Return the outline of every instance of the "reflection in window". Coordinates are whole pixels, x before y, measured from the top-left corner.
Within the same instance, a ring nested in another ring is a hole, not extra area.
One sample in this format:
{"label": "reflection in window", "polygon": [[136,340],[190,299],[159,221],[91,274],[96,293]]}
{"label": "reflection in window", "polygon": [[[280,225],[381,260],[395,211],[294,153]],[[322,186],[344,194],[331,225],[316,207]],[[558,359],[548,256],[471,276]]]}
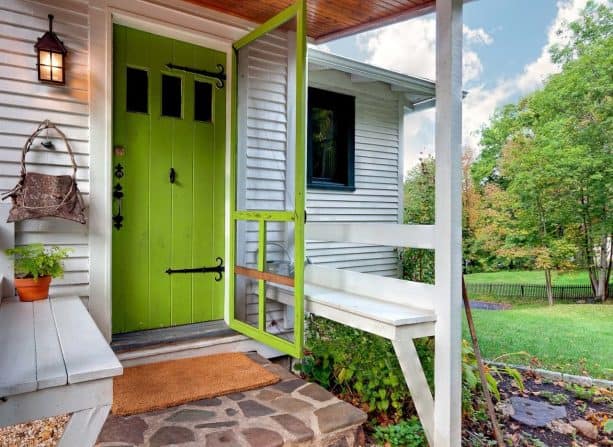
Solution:
{"label": "reflection in window", "polygon": [[312,156],[313,160],[312,167],[312,177],[322,181],[333,182],[337,177],[336,173],[337,169],[337,146],[338,140],[336,123],[333,110],[314,107],[311,111],[312,133],[311,131],[312,145]]}
{"label": "reflection in window", "polygon": [[310,88],[308,102],[308,160],[307,170],[309,187],[315,188],[349,190],[354,190],[354,139],[355,117],[355,97],[313,88]]}

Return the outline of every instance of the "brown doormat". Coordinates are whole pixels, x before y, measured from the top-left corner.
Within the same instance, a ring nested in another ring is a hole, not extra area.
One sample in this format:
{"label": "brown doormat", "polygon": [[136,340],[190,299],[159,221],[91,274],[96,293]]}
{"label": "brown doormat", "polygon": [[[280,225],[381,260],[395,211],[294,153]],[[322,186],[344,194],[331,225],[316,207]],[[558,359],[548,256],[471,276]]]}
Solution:
{"label": "brown doormat", "polygon": [[225,353],[214,355],[161,362],[125,368],[122,376],[115,377],[113,383],[113,398],[112,413],[118,415],[127,415],[146,412],[178,405],[191,401],[219,396],[236,392],[249,390],[273,384],[279,381],[279,377],[273,374],[241,353]]}

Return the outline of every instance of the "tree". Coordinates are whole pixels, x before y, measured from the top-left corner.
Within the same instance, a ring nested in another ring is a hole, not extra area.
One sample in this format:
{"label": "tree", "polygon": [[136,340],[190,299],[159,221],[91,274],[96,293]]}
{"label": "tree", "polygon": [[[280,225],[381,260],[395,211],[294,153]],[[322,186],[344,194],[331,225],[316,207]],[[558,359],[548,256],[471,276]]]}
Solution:
{"label": "tree", "polygon": [[[434,224],[435,214],[435,159],[430,155],[425,157],[421,157],[418,164],[408,172],[404,185],[404,223],[427,225]],[[466,148],[463,155],[463,192],[462,196],[463,206],[463,241],[464,261],[467,268],[477,264],[478,257],[481,255],[473,245],[475,224],[479,219],[479,196],[473,184],[470,174],[470,167],[473,160],[473,151]],[[434,252],[430,250],[409,248],[403,251],[402,257],[404,278],[422,282],[434,282]]]}
{"label": "tree", "polygon": [[[419,163],[408,172],[404,185],[404,223],[415,224],[434,224],[435,163],[434,158],[430,155],[419,159]],[[403,268],[403,277],[409,280],[432,283],[434,279],[434,254],[432,250],[408,248],[402,251],[401,259]]]}
{"label": "tree", "polygon": [[471,166],[470,171],[473,183],[482,191],[483,186],[487,184],[496,184],[499,186],[506,186],[506,180],[502,177],[498,165],[503,148],[515,132],[519,129],[520,123],[517,105],[513,104],[508,104],[496,111],[491,120],[490,125],[481,129],[481,139],[480,141],[481,151],[478,158]]}
{"label": "tree", "polygon": [[610,8],[589,2],[580,19],[570,25],[571,40],[567,46],[552,48],[552,60],[562,64],[562,72],[550,77],[543,89],[524,98],[515,106],[507,106],[497,114],[483,134],[484,151],[473,167],[473,177],[479,179],[482,191],[496,194],[507,209],[497,209],[495,222],[504,227],[495,232],[501,244],[498,254],[521,259],[531,258],[536,266],[544,269],[549,286],[551,268],[588,267],[595,295],[602,300],[606,298],[611,269],[611,253],[613,186],[612,139],[613,123],[613,17]]}

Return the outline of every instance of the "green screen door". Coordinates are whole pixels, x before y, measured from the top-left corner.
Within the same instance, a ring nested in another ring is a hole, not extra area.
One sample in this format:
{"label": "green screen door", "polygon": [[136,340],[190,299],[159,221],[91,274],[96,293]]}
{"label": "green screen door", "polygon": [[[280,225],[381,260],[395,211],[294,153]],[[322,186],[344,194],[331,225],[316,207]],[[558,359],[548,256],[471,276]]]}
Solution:
{"label": "green screen door", "polygon": [[302,352],[304,317],[303,297],[305,200],[306,53],[305,2],[300,0],[234,44],[232,185],[231,200],[231,259],[228,265],[230,280],[230,298],[229,321],[232,328],[289,355],[300,357]]}

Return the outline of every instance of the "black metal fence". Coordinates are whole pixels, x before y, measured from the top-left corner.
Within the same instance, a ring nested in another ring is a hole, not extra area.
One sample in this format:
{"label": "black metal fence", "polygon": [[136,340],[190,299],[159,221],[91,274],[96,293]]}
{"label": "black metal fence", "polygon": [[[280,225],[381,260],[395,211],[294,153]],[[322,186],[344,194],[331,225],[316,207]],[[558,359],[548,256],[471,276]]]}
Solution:
{"label": "black metal fence", "polygon": [[[486,295],[500,297],[508,297],[547,298],[546,285],[501,284],[466,284],[469,297],[474,298],[480,295]],[[594,294],[591,285],[578,285],[552,286],[553,295],[554,299],[563,300],[576,300],[593,298]],[[611,297],[613,290],[612,284],[610,284],[608,290]]]}

